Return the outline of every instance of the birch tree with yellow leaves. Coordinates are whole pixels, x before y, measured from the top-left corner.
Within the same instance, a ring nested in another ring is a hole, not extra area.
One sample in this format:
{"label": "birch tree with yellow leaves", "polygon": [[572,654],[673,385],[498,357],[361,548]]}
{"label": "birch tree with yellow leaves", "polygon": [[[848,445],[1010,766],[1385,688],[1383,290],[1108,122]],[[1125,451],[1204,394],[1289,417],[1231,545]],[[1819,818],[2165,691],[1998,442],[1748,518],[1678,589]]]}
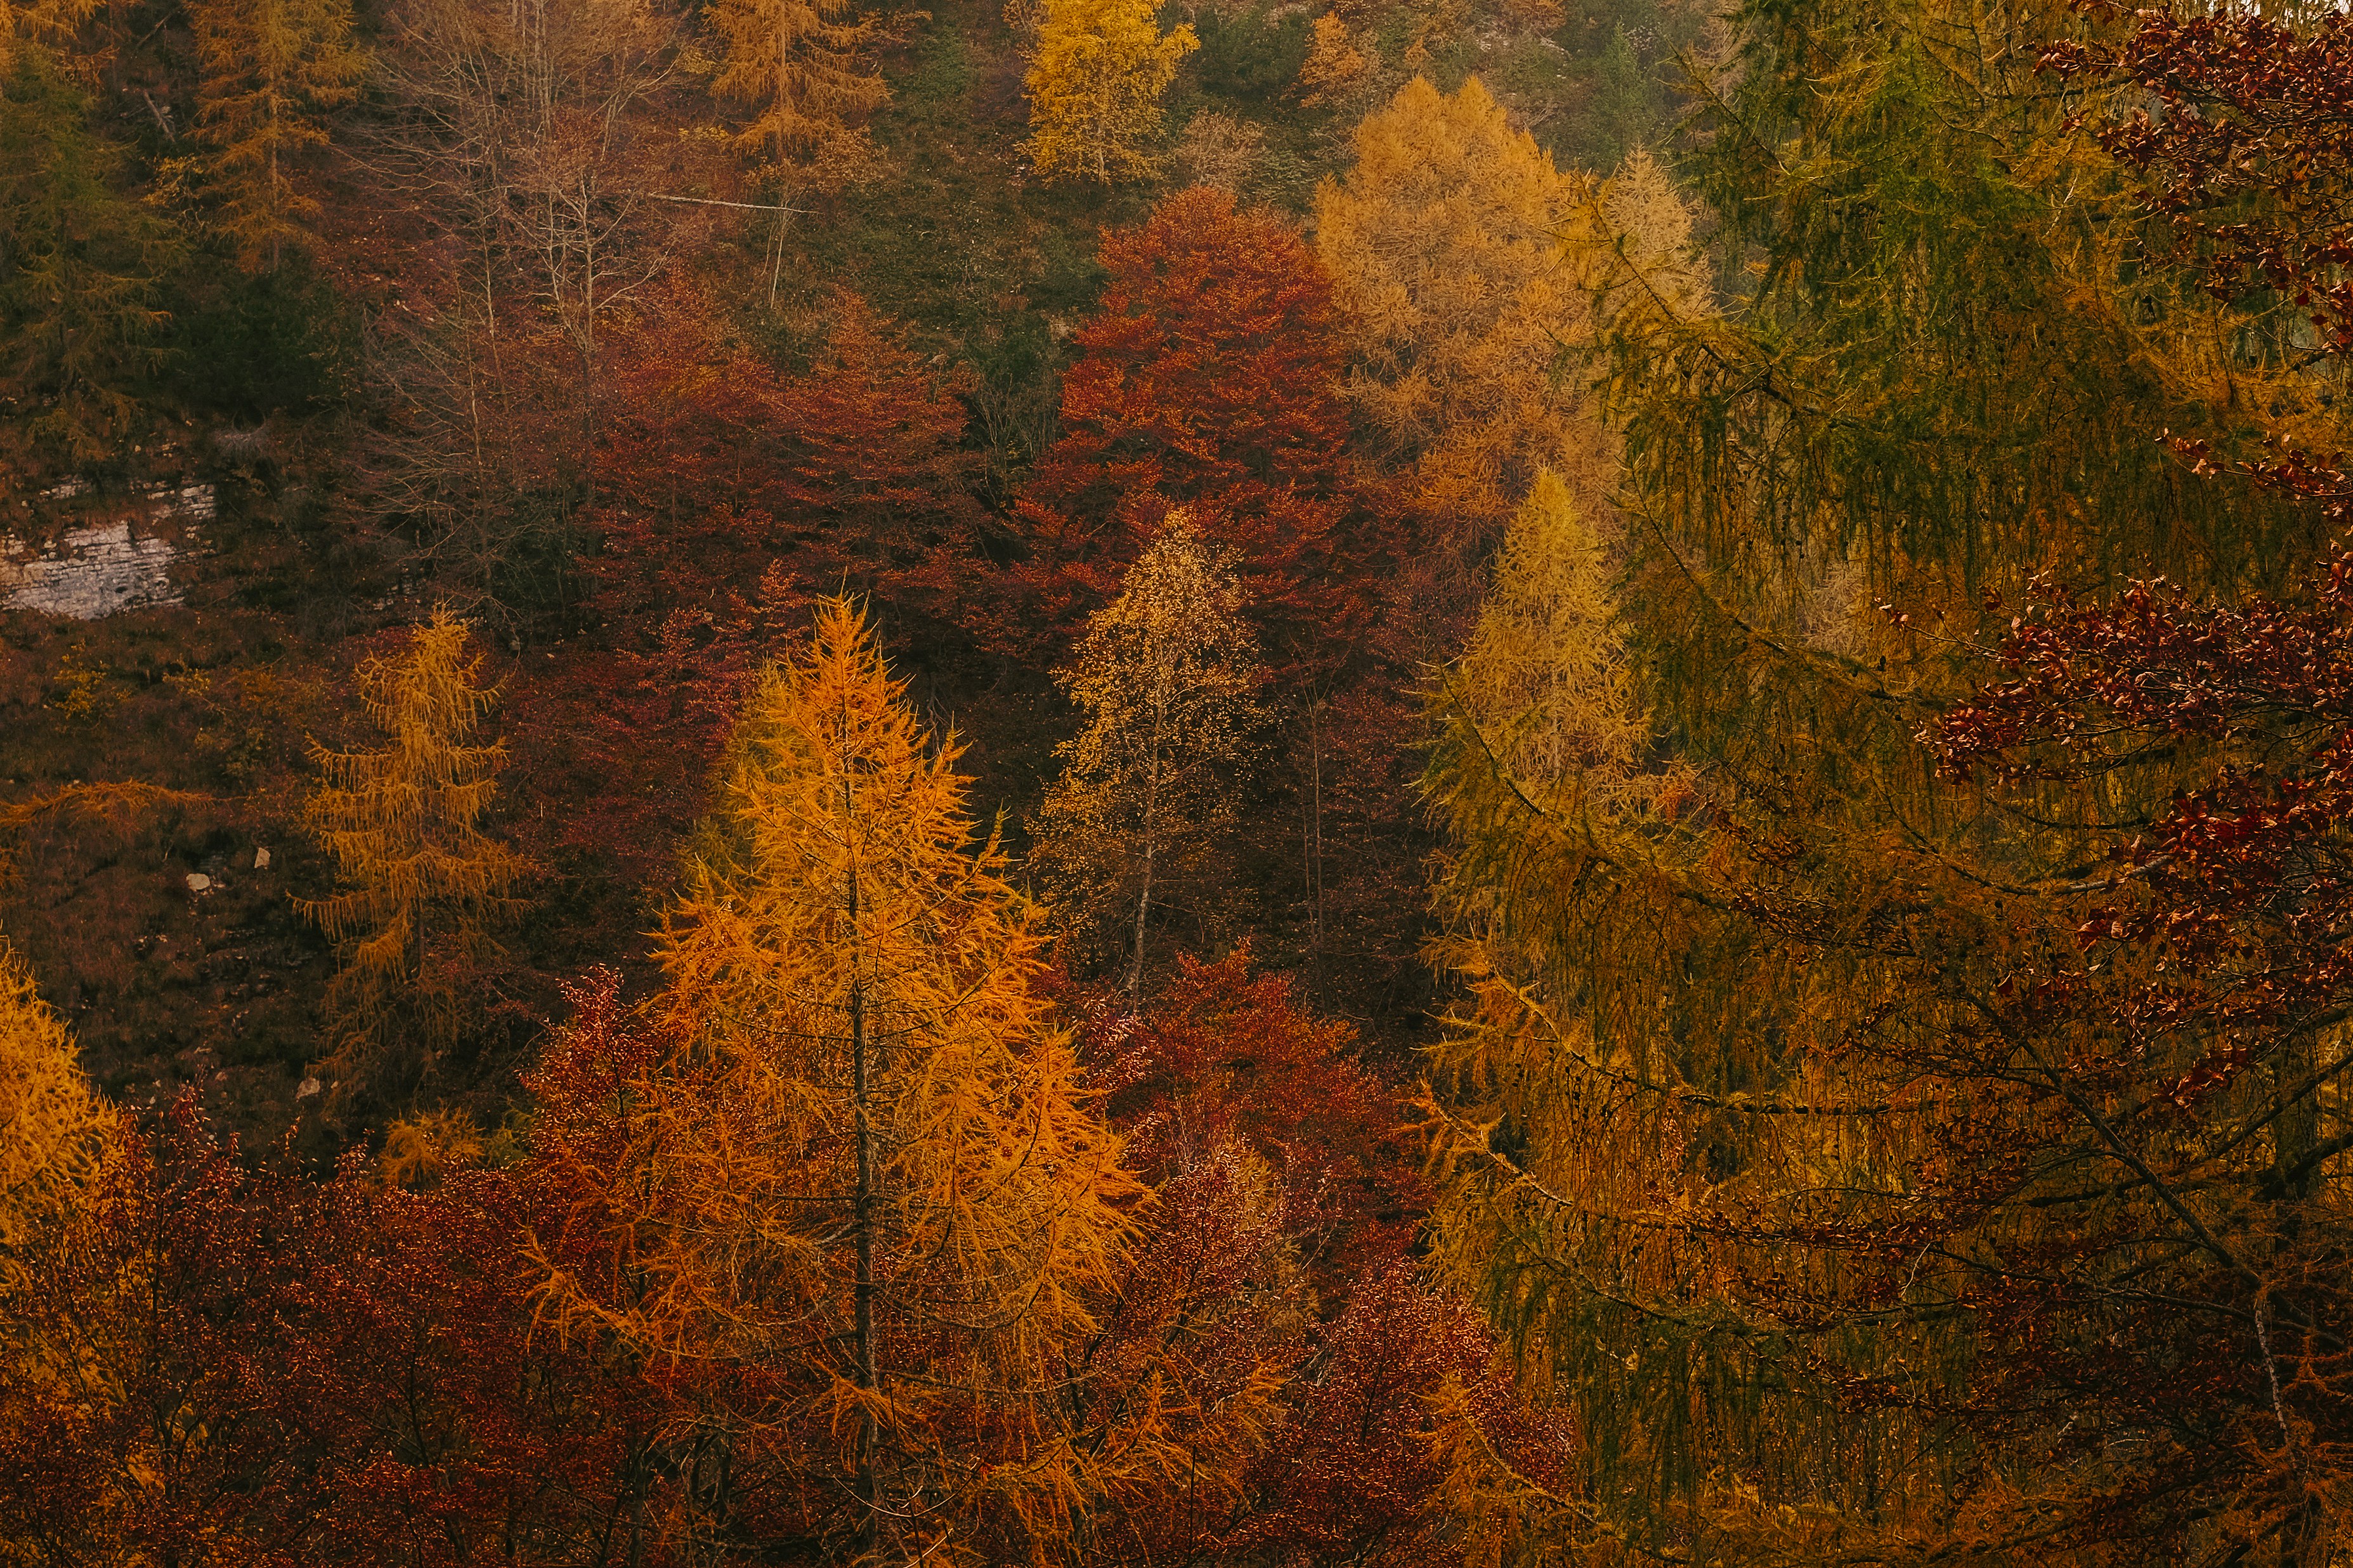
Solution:
{"label": "birch tree with yellow leaves", "polygon": [[467,623],[445,608],[438,608],[399,652],[368,658],[356,672],[364,710],[385,737],[382,747],[339,752],[312,742],[311,755],[323,776],[302,810],[302,825],[336,863],[343,887],[321,900],[296,899],[297,908],[340,946],[344,962],[328,997],[343,1037],[338,1052],[361,1052],[396,1010],[409,1016],[427,1042],[439,1043],[455,1029],[456,1000],[431,984],[427,961],[438,948],[467,953],[479,948],[490,925],[521,909],[512,893],[532,863],[482,830],[505,757],[503,743],[470,744],[497,690],[480,682],[482,656],[472,648]]}
{"label": "birch tree with yellow leaves", "polygon": [[1080,733],[1056,749],[1064,765],[1040,809],[1035,865],[1080,925],[1104,926],[1116,910],[1133,910],[1126,987],[1132,999],[1140,994],[1154,897],[1231,816],[1233,773],[1246,759],[1265,674],[1255,637],[1242,617],[1240,588],[1180,508],[1169,512],[1154,542],[1127,570],[1118,599],[1092,618],[1072,662],[1057,678],[1088,718]]}
{"label": "birch tree with yellow leaves", "polygon": [[798,1543],[840,1563],[992,1560],[1007,1536],[1062,1537],[1110,1454],[1063,1434],[1054,1366],[1080,1363],[1098,1302],[1120,1277],[1142,1188],[1118,1163],[1118,1142],[1090,1106],[1070,1043],[1037,988],[1046,941],[994,840],[975,837],[953,736],[935,740],[917,722],[851,603],[825,602],[806,650],[763,678],[749,700],[659,941],[668,987],[648,1010],[662,1048],[625,1089],[624,1151],[604,1188],[603,1226],[627,1260],[628,1290],[551,1268],[543,1314],[569,1331],[608,1334],[631,1354],[672,1363],[703,1394],[708,1419],[670,1434],[676,1450],[709,1467],[704,1503],[743,1537]]}
{"label": "birch tree with yellow leaves", "polygon": [[1189,24],[1161,35],[1149,0],[1047,0],[1027,79],[1033,132],[1028,148],[1041,176],[1088,178],[1101,184],[1152,177],[1158,167],[1147,148],[1164,126],[1162,97],[1173,80],[1181,59],[1199,46]]}

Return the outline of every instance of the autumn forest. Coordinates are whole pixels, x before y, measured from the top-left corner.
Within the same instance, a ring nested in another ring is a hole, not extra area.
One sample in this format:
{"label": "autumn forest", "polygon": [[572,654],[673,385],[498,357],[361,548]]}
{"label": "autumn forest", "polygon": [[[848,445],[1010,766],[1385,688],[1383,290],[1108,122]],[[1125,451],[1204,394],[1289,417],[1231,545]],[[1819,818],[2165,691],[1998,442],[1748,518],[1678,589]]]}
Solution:
{"label": "autumn forest", "polygon": [[2353,15],[2294,0],[0,0],[0,1568],[1631,1567],[2353,1565]]}

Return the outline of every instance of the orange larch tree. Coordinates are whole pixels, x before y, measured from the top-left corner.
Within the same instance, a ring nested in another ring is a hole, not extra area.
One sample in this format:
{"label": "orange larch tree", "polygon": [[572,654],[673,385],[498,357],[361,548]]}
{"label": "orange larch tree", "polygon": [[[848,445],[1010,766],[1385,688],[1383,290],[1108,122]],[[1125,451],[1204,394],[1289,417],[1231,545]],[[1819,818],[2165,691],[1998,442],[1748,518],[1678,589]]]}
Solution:
{"label": "orange larch tree", "polygon": [[497,699],[497,689],[480,681],[482,660],[464,620],[438,606],[427,623],[410,631],[404,648],[366,659],[356,674],[365,712],[385,738],[381,745],[341,752],[313,742],[311,755],[323,776],[303,805],[302,825],[336,863],[341,887],[318,899],[296,899],[296,907],[340,945],[345,962],[330,994],[337,1058],[366,1071],[385,1064],[385,1027],[403,1021],[427,1053],[454,1036],[460,1006],[457,992],[436,961],[469,959],[482,948],[490,927],[522,907],[512,892],[532,864],[482,827],[506,757],[503,743],[474,744],[476,726]]}
{"label": "orange larch tree", "polygon": [[621,1149],[591,1225],[628,1259],[619,1274],[586,1275],[545,1251],[544,1317],[554,1327],[685,1368],[704,1414],[667,1434],[676,1461],[709,1467],[681,1528],[823,1552],[835,1561],[987,1558],[1002,1537],[1060,1537],[1090,1492],[1094,1452],[1061,1435],[1049,1368],[1097,1329],[1091,1305],[1117,1276],[1142,1189],[1117,1163],[1117,1142],[1084,1101],[1071,1049],[1035,985],[1043,942],[993,842],[975,841],[952,736],[936,746],[910,712],[853,605],[827,600],[805,652],[764,675],[749,700],[661,941],[668,986],[651,1008],[663,1050],[629,1076]]}

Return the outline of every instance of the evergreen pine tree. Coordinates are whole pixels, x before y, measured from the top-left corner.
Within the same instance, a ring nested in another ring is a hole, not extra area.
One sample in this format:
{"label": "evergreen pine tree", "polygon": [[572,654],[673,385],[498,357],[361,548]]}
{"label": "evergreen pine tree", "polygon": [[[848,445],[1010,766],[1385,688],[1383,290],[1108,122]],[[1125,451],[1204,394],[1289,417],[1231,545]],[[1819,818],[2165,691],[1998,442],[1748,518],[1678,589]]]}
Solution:
{"label": "evergreen pine tree", "polygon": [[1586,110],[1585,153],[1592,166],[1611,168],[1654,141],[1662,122],[1659,89],[1640,63],[1623,23],[1613,25],[1609,43],[1596,63],[1591,95]]}

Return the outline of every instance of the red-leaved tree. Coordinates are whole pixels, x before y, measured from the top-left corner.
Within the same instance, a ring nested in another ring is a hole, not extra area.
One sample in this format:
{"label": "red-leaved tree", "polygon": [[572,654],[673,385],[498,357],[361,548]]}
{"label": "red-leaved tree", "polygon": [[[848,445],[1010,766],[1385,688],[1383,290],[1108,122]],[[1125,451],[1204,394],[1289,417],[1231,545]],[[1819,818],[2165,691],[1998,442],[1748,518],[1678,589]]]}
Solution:
{"label": "red-leaved tree", "polygon": [[1098,315],[1075,334],[1082,353],[1063,380],[1060,437],[1039,464],[1016,509],[1025,559],[1014,567],[1018,610],[997,634],[1030,647],[1058,647],[1082,616],[1115,597],[1120,574],[1173,504],[1183,504],[1215,542],[1232,553],[1271,646],[1293,658],[1345,629],[1334,622],[1363,614],[1335,580],[1352,569],[1339,552],[1356,497],[1346,450],[1348,425],[1337,385],[1344,367],[1329,282],[1311,248],[1290,224],[1268,210],[1239,211],[1227,192],[1201,186],[1167,197],[1138,228],[1105,233],[1101,258],[1109,276]]}
{"label": "red-leaved tree", "polygon": [[615,349],[614,409],[597,454],[599,551],[587,559],[586,633],[527,667],[514,705],[518,749],[530,771],[579,807],[545,825],[553,847],[617,860],[626,881],[641,884],[668,868],[671,847],[702,808],[702,785],[751,673],[804,623],[814,595],[846,586],[869,595],[870,612],[892,641],[917,640],[951,660],[960,638],[952,626],[971,577],[981,516],[969,490],[978,459],[962,448],[969,371],[919,361],[893,325],[846,290],[835,298],[830,335],[806,374],[792,377],[725,339],[707,303],[681,289],[636,321]]}

